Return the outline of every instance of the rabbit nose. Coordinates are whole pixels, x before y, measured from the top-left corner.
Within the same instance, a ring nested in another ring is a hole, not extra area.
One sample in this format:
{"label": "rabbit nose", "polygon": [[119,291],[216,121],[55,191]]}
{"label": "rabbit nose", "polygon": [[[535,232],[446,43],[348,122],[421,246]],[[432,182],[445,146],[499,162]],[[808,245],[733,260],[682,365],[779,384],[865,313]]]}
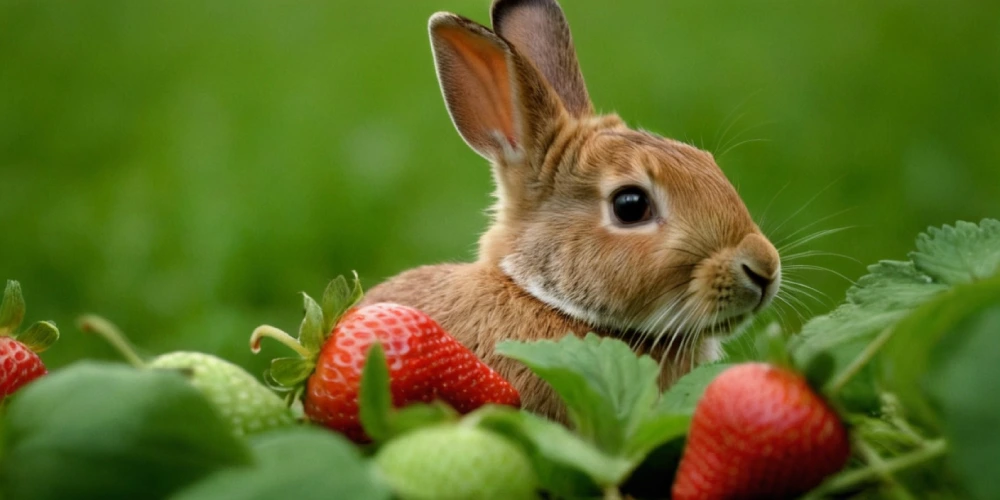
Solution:
{"label": "rabbit nose", "polygon": [[766,238],[759,234],[754,233],[746,236],[739,244],[733,263],[733,270],[744,287],[753,292],[759,299],[756,309],[764,307],[777,292],[780,280],[780,258],[776,249]]}

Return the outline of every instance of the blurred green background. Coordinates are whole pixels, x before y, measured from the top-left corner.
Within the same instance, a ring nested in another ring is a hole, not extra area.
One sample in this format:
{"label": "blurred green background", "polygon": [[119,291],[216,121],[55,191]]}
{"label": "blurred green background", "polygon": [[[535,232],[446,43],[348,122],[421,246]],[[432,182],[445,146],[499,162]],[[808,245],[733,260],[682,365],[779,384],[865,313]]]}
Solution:
{"label": "blurred green background", "polygon": [[[292,331],[300,320],[299,290],[319,294],[329,278],[356,268],[367,286],[414,265],[472,259],[492,190],[487,165],[462,143],[446,115],[433,72],[425,21],[434,10],[450,10],[486,22],[488,0],[382,1],[110,1],[2,0],[0,15],[0,278],[19,279],[26,293],[29,320],[53,318],[63,329],[63,340],[44,357],[54,367],[85,356],[117,358],[102,342],[79,333],[72,321],[80,312],[100,312],[119,324],[148,354],[186,347],[218,353],[260,371],[266,360],[250,356],[246,341],[253,327],[266,322]],[[918,232],[929,226],[1000,215],[1000,2],[773,2],[564,0],[589,88],[599,110],[617,110],[629,123],[711,149],[773,241],[791,241],[819,230],[852,227],[798,248],[839,253],[867,264],[881,258],[904,258]],[[794,277],[830,296],[829,302],[801,298],[817,314],[841,299],[849,282],[819,270]],[[864,265],[832,256],[801,261],[857,278]],[[272,344],[267,354],[288,354]]]}

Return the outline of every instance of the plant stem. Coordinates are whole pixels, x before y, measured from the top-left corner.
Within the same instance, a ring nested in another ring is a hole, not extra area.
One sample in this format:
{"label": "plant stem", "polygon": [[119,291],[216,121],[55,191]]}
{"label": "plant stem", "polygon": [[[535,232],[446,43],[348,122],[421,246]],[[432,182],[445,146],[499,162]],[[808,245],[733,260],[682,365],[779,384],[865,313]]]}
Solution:
{"label": "plant stem", "polygon": [[902,500],[914,500],[914,497],[896,480],[891,471],[886,470],[885,461],[866,441],[861,441],[855,444],[869,465],[890,488],[892,493],[898,498]]}
{"label": "plant stem", "polygon": [[314,355],[310,351],[300,344],[300,342],[284,331],[269,325],[263,325],[256,328],[251,335],[250,344],[252,352],[257,353],[260,351],[260,342],[265,337],[271,338],[285,345],[295,351],[301,356],[306,359],[310,359]]}
{"label": "plant stem", "polygon": [[881,467],[877,469],[871,466],[847,472],[836,477],[827,482],[809,494],[808,498],[821,498],[825,495],[839,491],[847,490],[875,479],[884,474],[891,474],[942,456],[947,450],[947,444],[944,438],[927,442],[926,446],[915,451],[883,462]]}
{"label": "plant stem", "polygon": [[137,368],[143,368],[147,366],[146,362],[138,355],[128,342],[125,336],[114,324],[102,317],[95,315],[84,315],[77,320],[78,327],[85,333],[91,333],[99,335],[120,353],[129,363]]}
{"label": "plant stem", "polygon": [[877,353],[892,336],[894,329],[893,327],[887,327],[881,331],[849,365],[835,377],[832,380],[827,386],[825,392],[829,395],[833,395],[840,391],[848,381],[862,369]]}
{"label": "plant stem", "polygon": [[610,486],[604,489],[603,500],[622,500],[621,493],[617,486]]}

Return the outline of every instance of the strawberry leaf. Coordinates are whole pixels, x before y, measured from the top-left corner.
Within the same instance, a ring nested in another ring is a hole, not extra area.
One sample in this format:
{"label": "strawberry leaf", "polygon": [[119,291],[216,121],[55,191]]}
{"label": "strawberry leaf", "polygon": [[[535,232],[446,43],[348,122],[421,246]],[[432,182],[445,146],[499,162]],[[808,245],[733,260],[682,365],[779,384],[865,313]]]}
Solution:
{"label": "strawberry leaf", "polygon": [[661,413],[652,416],[643,421],[627,444],[625,455],[631,457],[637,457],[640,463],[654,448],[678,438],[686,436],[690,423],[690,416],[676,413]]}
{"label": "strawberry leaf", "polygon": [[265,379],[275,382],[279,386],[287,389],[296,387],[308,378],[314,370],[315,366],[314,362],[307,359],[286,357],[273,359],[269,369],[265,375]]}
{"label": "strawberry leaf", "polygon": [[307,350],[312,353],[317,353],[321,348],[329,330],[324,330],[324,314],[320,306],[307,294],[303,293],[304,309],[304,317],[300,326],[298,339],[300,344]]}
{"label": "strawberry leaf", "polygon": [[453,408],[442,402],[435,402],[428,404],[411,404],[393,411],[389,414],[387,438],[392,438],[419,428],[459,419],[459,415]]}
{"label": "strawberry leaf", "polygon": [[37,353],[41,353],[47,349],[59,339],[59,331],[53,322],[41,321],[33,324],[26,330],[18,334],[16,339],[31,350]]}
{"label": "strawberry leaf", "polygon": [[389,417],[392,410],[392,399],[390,389],[390,378],[388,366],[381,343],[375,342],[370,346],[362,372],[359,391],[359,417],[366,434],[375,441],[385,440],[389,434]]}
{"label": "strawberry leaf", "polygon": [[917,267],[938,282],[952,285],[977,281],[991,277],[1000,271],[1000,221],[993,219],[985,219],[979,224],[961,221],[957,222],[954,227],[946,225],[940,228],[929,228],[927,232],[918,236],[916,243],[917,250],[909,255]]}
{"label": "strawberry leaf", "polygon": [[622,453],[627,442],[651,410],[659,395],[657,382],[659,371],[657,363],[648,356],[636,356],[627,344],[619,340],[588,334],[584,339],[569,334],[558,342],[546,341],[527,343],[507,341],[497,344],[497,352],[522,362],[541,378],[550,384],[565,402],[571,420],[577,432],[598,446],[602,451],[614,455]]}
{"label": "strawberry leaf", "polygon": [[244,500],[265,500],[279,498],[331,498],[387,500],[392,497],[388,487],[376,477],[372,468],[363,459],[358,450],[340,435],[316,428],[302,427],[263,435],[253,441],[252,446],[256,462],[255,466],[221,471],[170,498],[177,500],[212,500],[224,498],[236,498]]}
{"label": "strawberry leaf", "polygon": [[709,384],[720,374],[733,365],[725,363],[715,363],[702,365],[682,377],[667,390],[656,407],[656,414],[666,414],[693,415],[695,407]]}
{"label": "strawberry leaf", "polygon": [[25,387],[9,406],[4,423],[4,454],[0,461],[0,496],[7,498],[165,498],[182,488],[222,468],[249,465],[252,460],[249,450],[231,431],[229,426],[203,394],[175,372],[163,370],[138,370],[118,364],[83,362],[54,372]]}
{"label": "strawberry leaf", "polygon": [[331,281],[325,290],[322,298],[323,324],[324,334],[328,334],[342,315],[361,300],[363,291],[356,272],[353,277],[353,282],[349,284],[344,276],[339,276]]}
{"label": "strawberry leaf", "polygon": [[992,279],[971,285],[959,286],[913,312],[896,326],[889,341],[885,345],[879,366],[884,384],[900,399],[906,409],[924,425],[938,430],[942,426],[940,412],[927,399],[924,393],[927,381],[926,375],[934,361],[944,355],[945,348],[956,342],[953,336],[961,335],[964,330],[956,325],[990,307],[1000,303],[1000,275]]}
{"label": "strawberry leaf", "polygon": [[937,348],[922,382],[929,400],[940,409],[944,434],[948,441],[949,453],[946,459],[955,477],[974,498],[1000,498],[1000,485],[992,475],[982,473],[1000,464],[1000,400],[985,395],[980,380],[1000,380],[1000,308],[1000,293],[995,293],[990,305],[965,318],[946,333],[948,340]]}
{"label": "strawberry leaf", "polygon": [[[857,358],[882,330],[895,324],[918,306],[948,289],[947,285],[934,283],[932,279],[918,270],[911,262],[883,261],[869,268],[869,274],[861,278],[847,293],[847,302],[828,314],[815,317],[804,325],[801,332],[789,339],[789,348],[796,366],[807,368],[816,356],[830,356],[833,373],[841,372]],[[851,406],[861,409],[875,410],[878,405],[878,397],[875,390],[874,373],[870,366],[866,366],[840,393],[841,399]]]}
{"label": "strawberry leaf", "polygon": [[530,413],[513,411],[505,408],[488,408],[471,415],[467,418],[478,417],[480,425],[505,435],[520,442],[532,457],[537,469],[550,472],[540,478],[548,489],[565,490],[574,475],[571,471],[581,471],[598,485],[604,487],[614,486],[623,481],[636,465],[630,460],[605,453],[586,440],[559,424],[542,418]]}
{"label": "strawberry leaf", "polygon": [[[910,254],[914,262],[884,261],[869,267],[869,274],[861,278],[847,293],[847,301],[829,314],[815,317],[803,326],[801,333],[790,340],[789,349],[798,367],[809,366],[814,358],[821,355],[831,357],[832,373],[843,373],[868,347],[880,332],[895,325],[919,306],[933,299],[954,285],[983,279],[1000,267],[1000,222],[988,218],[977,225],[961,221],[953,227],[932,228],[917,238],[917,251]],[[869,362],[858,369],[843,387],[838,387],[840,399],[849,407],[861,410],[876,411],[879,403],[876,387],[876,372]]]}
{"label": "strawberry leaf", "polygon": [[14,333],[23,321],[25,314],[25,304],[19,282],[12,280],[8,280],[6,286],[3,297],[2,303],[0,303],[0,335]]}
{"label": "strawberry leaf", "polygon": [[359,417],[366,434],[375,441],[384,441],[418,428],[457,419],[458,415],[450,406],[437,402],[430,404],[411,404],[399,409],[393,407],[388,366],[381,343],[375,342],[369,348],[362,373],[359,391]]}

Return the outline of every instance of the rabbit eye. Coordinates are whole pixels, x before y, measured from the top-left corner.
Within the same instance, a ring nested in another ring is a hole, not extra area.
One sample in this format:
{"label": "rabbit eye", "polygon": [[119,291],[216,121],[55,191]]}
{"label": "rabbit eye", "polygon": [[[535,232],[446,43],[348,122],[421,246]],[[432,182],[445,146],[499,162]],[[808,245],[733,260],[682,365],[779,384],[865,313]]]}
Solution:
{"label": "rabbit eye", "polygon": [[641,188],[634,186],[629,186],[619,189],[613,196],[612,203],[614,215],[621,224],[626,225],[636,224],[650,220],[652,217],[652,207],[647,193]]}

